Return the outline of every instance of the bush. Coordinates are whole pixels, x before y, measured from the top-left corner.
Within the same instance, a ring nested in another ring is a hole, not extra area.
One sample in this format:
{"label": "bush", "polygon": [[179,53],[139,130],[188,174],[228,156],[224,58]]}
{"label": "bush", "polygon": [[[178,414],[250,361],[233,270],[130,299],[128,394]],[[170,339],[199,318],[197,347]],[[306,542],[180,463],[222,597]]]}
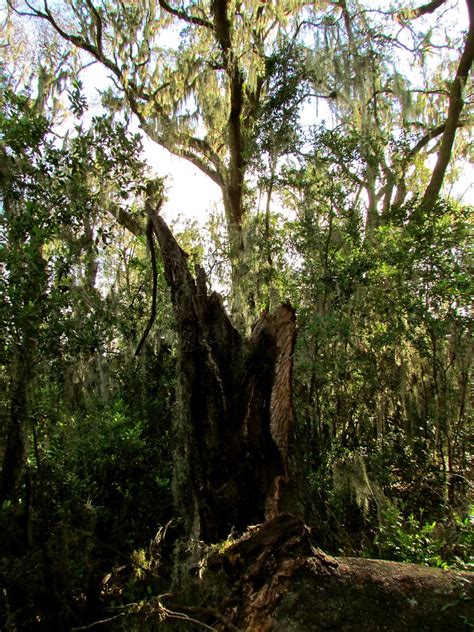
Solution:
{"label": "bush", "polygon": [[443,522],[427,521],[416,517],[412,512],[405,518],[400,510],[395,505],[389,504],[382,513],[381,523],[377,531],[374,542],[376,549],[375,553],[377,557],[396,561],[417,563],[444,568],[455,568],[463,570],[472,570],[473,561],[472,552],[474,548],[474,534],[469,517],[462,517],[454,513],[451,518]]}

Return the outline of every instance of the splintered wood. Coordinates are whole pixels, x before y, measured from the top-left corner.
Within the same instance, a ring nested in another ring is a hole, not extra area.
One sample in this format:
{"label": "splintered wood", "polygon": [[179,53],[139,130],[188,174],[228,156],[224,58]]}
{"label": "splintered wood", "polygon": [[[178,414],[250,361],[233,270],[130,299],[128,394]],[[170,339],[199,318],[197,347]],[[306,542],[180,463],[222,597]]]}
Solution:
{"label": "splintered wood", "polygon": [[163,219],[155,213],[149,215],[162,255],[166,279],[171,292],[179,343],[177,356],[179,413],[174,420],[175,451],[173,488],[176,506],[184,520],[185,530],[190,537],[208,542],[223,540],[232,528],[240,530],[286,511],[293,510],[290,500],[294,495],[292,458],[293,448],[292,366],[296,324],[294,310],[288,305],[282,305],[271,314],[262,313],[249,339],[245,340],[233,326],[222,303],[214,292],[208,293],[204,271],[200,270],[196,279],[190,274],[186,255],[179,246]]}

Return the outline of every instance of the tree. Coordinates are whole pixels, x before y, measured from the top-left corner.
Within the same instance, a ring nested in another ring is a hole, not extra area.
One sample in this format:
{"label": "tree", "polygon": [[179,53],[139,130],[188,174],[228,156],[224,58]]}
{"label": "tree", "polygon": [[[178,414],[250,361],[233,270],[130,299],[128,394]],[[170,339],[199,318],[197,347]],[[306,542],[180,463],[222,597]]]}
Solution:
{"label": "tree", "polygon": [[[48,133],[50,124],[44,115],[36,112],[38,102],[25,95],[16,96],[6,88],[2,95],[2,112],[1,121],[3,170],[2,177],[4,275],[2,290],[5,327],[4,338],[5,364],[11,367],[10,410],[3,461],[0,498],[4,500],[16,501],[26,462],[28,437],[31,430],[33,386],[40,363],[57,354],[63,340],[74,347],[74,340],[91,352],[97,351],[101,344],[96,326],[87,324],[100,310],[100,300],[96,286],[98,270],[98,242],[107,240],[102,222],[109,192],[101,182],[101,174],[107,173],[110,182],[114,182],[114,197],[127,198],[130,192],[140,190],[134,179],[143,168],[136,154],[139,150],[138,139],[127,139],[119,125],[114,129],[106,119],[95,119],[92,129],[86,133],[79,124],[74,137],[60,149]],[[71,298],[76,293],[76,314],[71,307]],[[96,173],[90,176],[91,165]],[[69,316],[69,326],[64,325]]]}
{"label": "tree", "polygon": [[291,387],[292,358],[295,332],[295,316],[291,306],[282,306],[273,314],[263,314],[248,340],[244,340],[230,322],[219,296],[215,293],[208,293],[204,271],[198,267],[196,279],[191,276],[186,261],[186,256],[157,212],[159,208],[149,207],[148,211],[164,262],[165,275],[171,291],[178,336],[179,415],[175,428],[176,437],[174,487],[176,506],[184,520],[186,536],[212,543],[224,538],[234,528],[241,530],[250,524],[275,516],[285,508],[296,507],[293,432],[293,417]]}
{"label": "tree", "polygon": [[[235,290],[241,297],[234,297],[241,309],[247,310],[243,277],[248,270],[243,251],[253,247],[246,243],[242,225],[251,201],[245,192],[249,189],[246,177],[256,148],[255,139],[269,114],[269,105],[273,98],[272,52],[286,37],[291,45],[281,48],[286,54],[312,36],[316,41],[316,50],[308,56],[313,69],[312,77],[299,66],[284,73],[289,84],[311,77],[315,91],[300,95],[301,104],[308,98],[327,99],[333,112],[342,121],[354,120],[360,132],[370,138],[361,154],[365,164],[362,176],[353,176],[369,197],[368,223],[376,225],[392,206],[394,191],[397,206],[404,200],[404,179],[409,163],[431,139],[446,131],[444,122],[427,131],[403,157],[395,153],[392,165],[387,160],[383,148],[398,105],[412,98],[411,88],[389,62],[391,50],[396,56],[398,47],[405,46],[385,19],[386,15],[409,28],[413,20],[431,14],[446,3],[438,2],[413,11],[397,9],[387,13],[376,11],[371,14],[358,1],[337,3],[322,2],[310,9],[305,2],[269,3],[250,2],[234,4],[226,0],[192,4],[184,7],[163,1],[156,4],[95,5],[87,1],[69,7],[61,16],[46,3],[27,4],[20,14],[42,18],[64,39],[90,55],[109,71],[117,93],[108,104],[121,107],[125,104],[137,116],[144,131],[155,141],[170,151],[190,161],[221,187],[229,238]],[[460,97],[472,63],[472,24],[454,83],[448,129],[444,135],[443,165],[436,168],[437,194],[441,187],[457,126],[464,123],[459,117],[462,108]],[[413,35],[415,56],[422,57],[430,46],[429,37]],[[274,147],[271,162],[275,170],[277,157]],[[272,104],[283,111],[281,98]],[[180,28],[180,45],[176,46],[176,32]],[[439,94],[438,90],[425,90],[421,93]],[[410,121],[403,120],[403,131]]]}
{"label": "tree", "polygon": [[[265,51],[279,25],[299,4],[294,2],[278,8],[251,2],[235,6],[226,0],[217,0],[182,8],[164,1],[157,4],[128,4],[95,6],[91,1],[68,7],[66,20],[46,4],[30,5],[18,13],[43,18],[65,39],[88,53],[110,71],[114,84],[132,112],[137,116],[144,131],[155,141],[170,151],[190,161],[221,187],[231,246],[231,259],[237,261],[244,244],[241,230],[245,212],[245,178],[249,161],[248,147],[252,137],[252,130],[265,90]],[[181,46],[163,44],[171,31],[181,29]]]}
{"label": "tree", "polygon": [[[173,419],[175,512],[181,518],[183,542],[170,566],[174,566],[175,587],[206,605],[214,598],[232,620],[221,625],[271,626],[271,608],[285,602],[286,578],[296,578],[301,595],[324,576],[337,595],[348,577],[389,601],[394,611],[401,606],[390,590],[378,590],[372,576],[381,572],[392,587],[390,565],[350,562],[342,566],[312,549],[303,523],[284,512],[306,513],[333,548],[381,546],[395,491],[405,501],[416,473],[425,487],[417,486],[417,501],[426,490],[428,482],[447,504],[466,497],[454,487],[464,473],[467,387],[469,375],[467,297],[466,226],[462,212],[452,201],[440,202],[429,208],[419,201],[430,178],[422,154],[450,125],[423,118],[421,102],[410,113],[425,127],[419,138],[409,138],[408,81],[393,70],[379,42],[392,40],[391,54],[400,43],[378,9],[371,18],[361,3],[287,4],[288,14],[274,24],[266,17],[278,14],[268,4],[75,4],[64,15],[52,11],[48,4],[28,5],[24,12],[48,23],[66,40],[103,62],[143,127],[162,144],[195,163],[222,187],[235,281],[243,273],[249,228],[263,237],[259,264],[266,274],[266,297],[258,297],[251,309],[276,303],[271,284],[279,272],[282,292],[297,302],[301,335],[295,374],[298,425],[293,407],[292,379],[296,312],[287,302],[271,312],[264,309],[247,338],[230,322],[220,295],[210,291],[200,262],[191,262],[159,214],[163,201],[162,181],[137,182],[142,176],[134,142],[127,143],[123,128],[116,136],[108,119],[96,121],[96,134],[77,127],[73,142],[59,153],[41,141],[42,161],[31,151],[27,161],[27,175],[35,175],[30,191],[20,177],[24,202],[34,202],[31,226],[11,226],[9,270],[13,272],[29,261],[36,305],[45,305],[67,277],[78,291],[68,331],[61,332],[80,341],[70,352],[99,358],[105,347],[113,351],[126,340],[97,287],[104,255],[97,247],[111,238],[101,216],[105,206],[144,243],[145,235],[153,269],[144,286],[151,292],[151,316],[136,351],[147,353],[147,338],[157,314],[157,289],[161,280],[156,245],[161,249],[163,272],[170,291],[177,335],[178,407]],[[125,431],[124,401],[106,408],[106,389],[84,429],[106,417],[128,448],[119,452],[135,459],[144,437],[134,424]],[[135,556],[148,587],[132,581],[132,591],[118,590],[125,612],[136,613],[137,593],[162,595],[165,572],[157,579],[158,559],[143,551]],[[300,109],[308,100],[325,98],[333,105],[337,125],[314,127],[300,140]],[[244,184],[250,191],[255,173],[267,195],[263,217],[250,217],[244,227]],[[186,24],[182,47],[167,53],[152,75],[169,24]],[[431,586],[446,586],[436,573],[403,570],[415,582],[423,605]],[[30,321],[35,326],[27,342],[27,350],[41,356],[28,341],[39,341],[55,305],[48,305]],[[459,610],[445,613],[444,603],[433,614],[436,625],[450,625],[466,613],[459,589]],[[237,592],[208,589],[201,581],[208,562],[210,587],[214,567],[226,586],[237,578]],[[104,488],[114,471],[116,451],[93,462],[103,461],[95,480]],[[34,275],[37,237],[56,275]],[[294,214],[291,221],[276,229],[272,203],[278,197]],[[29,311],[22,282],[6,285],[12,296],[17,289],[23,291],[10,320]],[[146,194],[144,213],[135,213],[133,204],[122,204],[111,194],[116,189],[127,199]],[[44,217],[58,206],[79,233],[71,236],[61,212],[46,224],[51,232],[42,235]],[[282,235],[293,246],[286,256],[275,257],[274,235]],[[410,13],[410,21],[441,8],[438,0]],[[87,592],[96,608],[110,577]],[[409,184],[409,166],[416,155],[421,183]],[[72,108],[83,109],[79,82],[70,91]],[[266,521],[222,553],[235,533]],[[159,467],[143,478],[155,494]],[[418,613],[409,611],[404,626],[419,625]],[[160,617],[171,616],[160,600],[155,611]],[[387,13],[409,25],[407,12]],[[420,524],[426,501],[409,524]],[[462,57],[461,80],[469,65],[468,53]],[[188,555],[190,547],[205,552],[201,559]],[[71,255],[67,267],[56,242]],[[92,526],[101,509],[88,509]],[[260,62],[253,77],[249,60]],[[449,574],[448,588],[454,590],[456,578]],[[109,92],[107,105],[112,109],[115,93]],[[341,68],[341,55],[347,55],[347,68]],[[256,601],[265,606],[252,615]],[[6,154],[14,155],[14,147],[6,144]],[[130,327],[145,320],[141,313]]]}

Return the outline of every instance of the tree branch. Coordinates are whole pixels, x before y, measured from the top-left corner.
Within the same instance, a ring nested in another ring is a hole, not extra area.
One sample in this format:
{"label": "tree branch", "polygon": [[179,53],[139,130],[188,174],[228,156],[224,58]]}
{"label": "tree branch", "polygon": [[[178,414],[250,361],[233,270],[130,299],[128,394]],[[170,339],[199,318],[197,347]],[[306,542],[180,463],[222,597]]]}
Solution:
{"label": "tree branch", "polygon": [[159,614],[167,619],[178,620],[193,624],[206,630],[210,630],[211,632],[215,632],[216,629],[184,613],[172,611],[160,604]]}
{"label": "tree branch", "polygon": [[[397,207],[401,205],[404,201],[407,193],[407,189],[404,180],[407,168],[412,161],[421,150],[428,145],[430,141],[440,136],[445,131],[446,123],[444,123],[428,131],[408,153],[402,163],[402,173],[398,180],[398,182],[393,206]],[[457,127],[462,127],[470,125],[472,121],[466,120],[458,121]]]}
{"label": "tree branch", "polygon": [[418,18],[424,15],[432,13],[444,4],[446,3],[446,0],[433,0],[426,4],[414,9],[402,9],[396,12],[396,18],[402,23]]}
{"label": "tree branch", "polygon": [[98,626],[108,624],[122,617],[126,616],[126,613],[120,613],[106,619],[96,621],[88,625],[77,627],[72,627],[70,631],[76,632],[90,630]]}
{"label": "tree branch", "polygon": [[99,12],[91,0],[86,0],[87,5],[90,9],[94,17],[96,25],[96,38],[97,48],[100,55],[103,56],[103,46],[102,41],[103,25],[102,18]]}
{"label": "tree branch", "polygon": [[167,12],[182,20],[195,25],[204,27],[209,29],[214,30],[214,27],[212,23],[206,19],[195,16],[189,15],[182,9],[176,9],[171,6],[166,0],[159,0],[159,5]]}
{"label": "tree branch", "polygon": [[229,619],[225,617],[220,613],[212,608],[207,607],[187,606],[178,605],[173,607],[178,609],[184,613],[201,614],[205,616],[210,616],[216,619],[230,632],[242,632],[242,630],[234,625]]}
{"label": "tree branch", "polygon": [[[32,12],[28,15],[46,20],[61,37],[75,46],[87,52],[111,71],[121,80],[122,78],[122,73],[116,64],[102,54],[98,46],[95,46],[79,35],[66,32],[58,23],[49,8],[46,0],[44,0],[44,12],[34,7],[26,0],[25,3]],[[7,0],[11,8],[21,15],[23,14],[16,10],[11,3],[11,0]],[[101,27],[97,26],[97,35],[102,36]]]}
{"label": "tree branch", "polygon": [[468,79],[474,58],[474,4],[472,0],[467,0],[469,16],[469,29],[463,51],[455,78],[451,85],[447,118],[436,163],[432,173],[431,179],[426,189],[419,208],[421,212],[429,212],[433,207],[440,192],[451,156],[455,138],[456,130],[459,125],[460,115],[464,105],[463,98],[463,90]]}
{"label": "tree branch", "polygon": [[219,172],[215,170],[210,167],[198,156],[192,152],[184,148],[177,148],[172,152],[183,158],[195,166],[206,175],[214,182],[220,187],[222,187],[224,181]]}
{"label": "tree branch", "polygon": [[[433,128],[420,139],[416,144],[409,152],[407,156],[406,161],[407,162],[411,161],[430,141],[440,136],[444,132],[446,127],[446,123],[444,123],[434,128]],[[462,122],[458,125],[461,126]]]}
{"label": "tree branch", "polygon": [[149,320],[135,352],[136,358],[140,353],[156,318],[157,292],[157,281],[158,277],[155,246],[154,243],[154,231],[151,217],[148,221],[146,232],[148,246],[149,248],[152,266],[153,279],[152,296],[152,302]]}
{"label": "tree branch", "polygon": [[115,206],[111,208],[111,212],[114,217],[119,224],[131,232],[134,236],[141,237],[144,233],[144,226],[130,213],[121,207]]}
{"label": "tree branch", "polygon": [[[191,163],[207,176],[221,188],[223,180],[219,171],[209,166],[202,157],[197,155],[189,149],[185,147],[186,141],[178,136],[174,141],[168,141],[154,130],[152,126],[148,123],[139,110],[131,105],[132,110],[137,116],[140,122],[142,128],[152,140],[174,155],[181,157]],[[212,162],[212,159],[207,156],[205,157]]]}

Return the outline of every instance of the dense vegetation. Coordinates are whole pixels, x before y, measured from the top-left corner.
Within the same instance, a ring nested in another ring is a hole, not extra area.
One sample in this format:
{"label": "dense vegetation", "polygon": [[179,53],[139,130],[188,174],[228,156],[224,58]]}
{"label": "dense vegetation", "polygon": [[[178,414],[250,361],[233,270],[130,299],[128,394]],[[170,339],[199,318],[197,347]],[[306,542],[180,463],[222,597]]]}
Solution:
{"label": "dense vegetation", "polygon": [[[0,82],[1,312],[0,479],[1,579],[0,626],[7,630],[62,630],[114,615],[117,607],[167,592],[173,542],[183,534],[172,496],[173,419],[178,413],[175,322],[161,262],[146,227],[146,201],[162,195],[167,184],[146,165],[140,133],[193,164],[221,188],[223,204],[199,225],[191,222],[174,230],[193,270],[203,266],[244,334],[262,312],[287,301],[296,309],[298,333],[294,359],[293,390],[299,468],[309,488],[304,513],[321,547],[330,552],[468,569],[472,552],[471,421],[472,333],[472,275],[468,233],[472,222],[472,183],[463,176],[472,171],[472,86],[469,81],[474,45],[474,10],[451,2],[373,9],[369,1],[277,2],[94,2],[9,2],[2,15]],[[81,77],[92,60],[110,75],[95,106]]]}

